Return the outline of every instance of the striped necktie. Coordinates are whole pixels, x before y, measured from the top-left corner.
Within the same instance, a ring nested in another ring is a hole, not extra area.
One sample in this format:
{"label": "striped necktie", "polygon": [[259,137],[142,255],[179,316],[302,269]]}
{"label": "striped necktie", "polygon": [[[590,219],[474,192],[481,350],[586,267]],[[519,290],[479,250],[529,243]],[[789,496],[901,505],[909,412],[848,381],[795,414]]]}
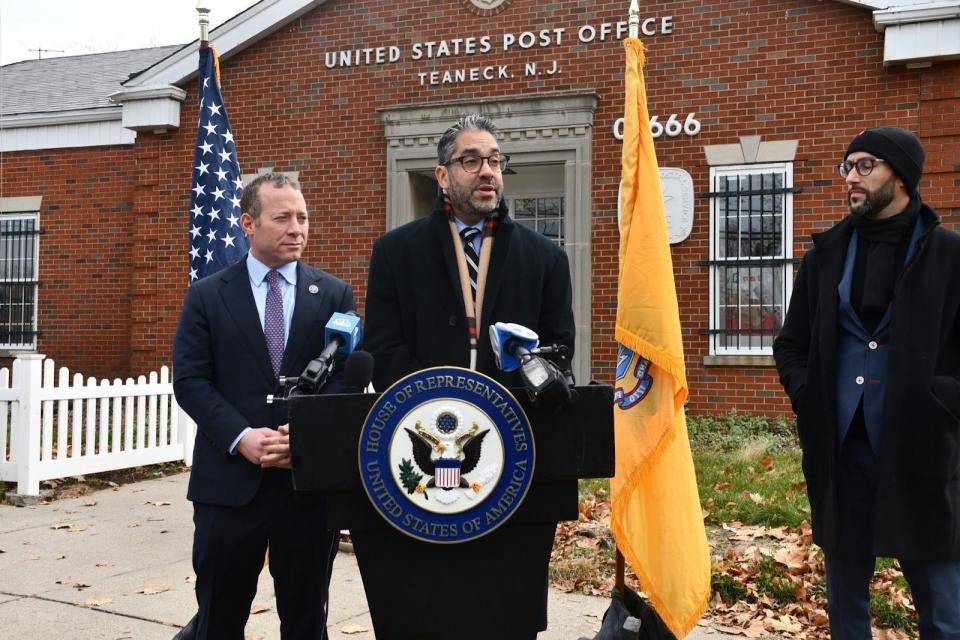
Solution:
{"label": "striped necktie", "polygon": [[473,227],[466,227],[459,232],[463,242],[463,247],[467,265],[468,274],[470,281],[472,293],[474,298],[476,297],[478,266],[479,264],[479,257],[474,247],[474,241],[481,231]]}
{"label": "striped necktie", "polygon": [[278,271],[270,270],[265,278],[269,285],[266,297],[264,320],[264,332],[274,375],[279,376],[284,350],[284,337],[285,329],[282,292],[280,285],[280,275]]}

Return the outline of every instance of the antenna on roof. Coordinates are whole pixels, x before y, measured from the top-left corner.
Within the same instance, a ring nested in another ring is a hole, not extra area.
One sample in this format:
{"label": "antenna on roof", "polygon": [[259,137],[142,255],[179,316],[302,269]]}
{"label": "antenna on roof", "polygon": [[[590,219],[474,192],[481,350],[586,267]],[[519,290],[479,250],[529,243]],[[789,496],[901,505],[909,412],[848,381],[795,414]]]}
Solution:
{"label": "antenna on roof", "polygon": [[34,52],[34,51],[38,53],[38,60],[42,59],[42,53],[53,52],[66,52],[63,50],[56,50],[41,48],[35,49],[28,49],[28,51]]}
{"label": "antenna on roof", "polygon": [[200,45],[201,49],[209,47],[209,36],[208,32],[209,26],[209,17],[210,9],[206,5],[206,0],[199,0],[196,9],[199,15],[200,39]]}

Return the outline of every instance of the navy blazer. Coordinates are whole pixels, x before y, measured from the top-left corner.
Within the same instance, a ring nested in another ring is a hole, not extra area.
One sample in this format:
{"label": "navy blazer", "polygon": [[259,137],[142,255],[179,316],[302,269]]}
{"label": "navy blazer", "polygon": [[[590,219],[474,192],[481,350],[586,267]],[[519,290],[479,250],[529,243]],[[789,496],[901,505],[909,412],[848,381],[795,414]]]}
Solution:
{"label": "navy blazer", "polygon": [[[173,385],[177,401],[196,423],[198,428],[188,494],[190,500],[213,505],[238,506],[248,504],[256,493],[264,471],[241,456],[232,454],[227,450],[244,428],[276,427],[287,422],[285,403],[266,404],[266,396],[278,391],[244,259],[232,266],[194,283],[187,291],[174,344]],[[300,262],[297,269],[296,301],[280,375],[299,375],[305,367],[324,348],[324,327],[332,313],[352,311],[356,308],[351,286],[325,272]],[[340,380],[332,379],[323,391],[335,391]]]}

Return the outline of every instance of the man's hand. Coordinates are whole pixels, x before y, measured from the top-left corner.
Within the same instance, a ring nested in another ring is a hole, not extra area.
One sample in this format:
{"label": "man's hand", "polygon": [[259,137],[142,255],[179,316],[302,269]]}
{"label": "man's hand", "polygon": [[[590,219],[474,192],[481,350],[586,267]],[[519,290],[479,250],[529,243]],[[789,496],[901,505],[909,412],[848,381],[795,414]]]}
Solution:
{"label": "man's hand", "polygon": [[278,431],[274,432],[271,438],[266,441],[264,446],[265,452],[260,459],[260,466],[263,468],[276,467],[289,469],[291,466],[291,462],[289,440],[289,424],[278,426]]}
{"label": "man's hand", "polygon": [[289,468],[290,464],[288,425],[283,425],[277,430],[264,427],[260,428],[253,428],[244,435],[236,446],[236,451],[253,464],[264,467],[278,467]]}

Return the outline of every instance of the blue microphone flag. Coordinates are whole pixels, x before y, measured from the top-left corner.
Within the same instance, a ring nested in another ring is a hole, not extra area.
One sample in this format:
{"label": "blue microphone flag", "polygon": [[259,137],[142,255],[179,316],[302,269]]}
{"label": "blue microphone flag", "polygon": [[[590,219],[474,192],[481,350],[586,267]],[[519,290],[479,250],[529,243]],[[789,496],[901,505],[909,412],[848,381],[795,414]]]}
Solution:
{"label": "blue microphone flag", "polygon": [[360,319],[356,314],[335,312],[330,318],[325,327],[324,335],[325,343],[329,344],[334,340],[338,339],[342,344],[339,350],[347,354],[352,353],[357,347],[361,339],[361,323]]}

